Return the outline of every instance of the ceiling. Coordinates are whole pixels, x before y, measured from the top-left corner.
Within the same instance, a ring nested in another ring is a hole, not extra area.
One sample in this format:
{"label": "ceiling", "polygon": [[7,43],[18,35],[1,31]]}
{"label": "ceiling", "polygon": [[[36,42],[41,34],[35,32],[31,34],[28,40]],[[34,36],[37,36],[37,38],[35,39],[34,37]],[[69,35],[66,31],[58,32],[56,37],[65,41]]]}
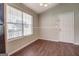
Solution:
{"label": "ceiling", "polygon": [[41,13],[47,10],[56,6],[57,5],[59,4],[55,3],[49,3],[47,7],[41,6],[40,7],[40,3],[24,3],[24,5],[25,5],[37,13]]}

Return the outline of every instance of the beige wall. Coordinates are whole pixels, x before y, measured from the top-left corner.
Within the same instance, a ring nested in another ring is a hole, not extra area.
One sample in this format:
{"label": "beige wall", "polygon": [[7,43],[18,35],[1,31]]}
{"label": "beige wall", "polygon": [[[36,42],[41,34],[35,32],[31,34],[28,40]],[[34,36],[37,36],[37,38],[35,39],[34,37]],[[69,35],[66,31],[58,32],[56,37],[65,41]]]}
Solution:
{"label": "beige wall", "polygon": [[52,8],[49,10],[39,15],[41,16],[39,17],[40,19],[39,18],[40,24],[39,22],[40,28],[40,37],[39,38],[53,41],[58,41],[71,43],[75,43],[77,41],[78,43],[79,39],[75,40],[77,39],[74,39],[74,19],[75,21],[74,16],[75,11],[74,13],[74,11],[78,8],[79,4],[60,4],[56,6],[57,7]]}
{"label": "beige wall", "polygon": [[26,45],[33,41],[38,39],[38,27],[37,29],[38,25],[38,16],[35,12],[30,9],[26,7],[22,4],[7,4],[21,10],[27,13],[32,15],[33,17],[33,35],[28,36],[20,38],[17,39],[12,41],[8,41],[7,48],[7,53],[9,54],[13,53],[17,50],[25,45]]}

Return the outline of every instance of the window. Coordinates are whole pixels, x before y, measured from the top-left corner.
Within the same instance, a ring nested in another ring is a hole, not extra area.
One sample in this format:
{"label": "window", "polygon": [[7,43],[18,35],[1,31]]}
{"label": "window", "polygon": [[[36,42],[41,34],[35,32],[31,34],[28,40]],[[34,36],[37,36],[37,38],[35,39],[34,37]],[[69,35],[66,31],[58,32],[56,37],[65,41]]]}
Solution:
{"label": "window", "polygon": [[25,36],[33,34],[32,25],[33,20],[32,22],[33,18],[31,15],[30,15],[19,10],[9,6],[7,6],[7,23],[8,31],[7,29],[8,34],[7,32],[8,36],[8,40],[9,39],[21,36]]}
{"label": "window", "polygon": [[32,28],[32,24],[33,20],[32,22],[32,16],[29,15],[25,13],[23,13],[23,22],[24,30],[23,28],[24,34],[25,35],[29,35],[33,33],[32,30],[33,32]]}

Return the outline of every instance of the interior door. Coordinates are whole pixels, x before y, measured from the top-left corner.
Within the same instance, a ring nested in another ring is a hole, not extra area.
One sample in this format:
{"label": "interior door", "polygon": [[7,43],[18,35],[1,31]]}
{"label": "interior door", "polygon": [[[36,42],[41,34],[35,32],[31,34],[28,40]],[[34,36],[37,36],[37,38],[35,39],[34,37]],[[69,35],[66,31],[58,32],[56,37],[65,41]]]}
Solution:
{"label": "interior door", "polygon": [[59,15],[60,23],[60,30],[61,28],[60,33],[60,41],[62,42],[73,43],[74,41],[74,12],[73,11],[71,12],[66,12]]}

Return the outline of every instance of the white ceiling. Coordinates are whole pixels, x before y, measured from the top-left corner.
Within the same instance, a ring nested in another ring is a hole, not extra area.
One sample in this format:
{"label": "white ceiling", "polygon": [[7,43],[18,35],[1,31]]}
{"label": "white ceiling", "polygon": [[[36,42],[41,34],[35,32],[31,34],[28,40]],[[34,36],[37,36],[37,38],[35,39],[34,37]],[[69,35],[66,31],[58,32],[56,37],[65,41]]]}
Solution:
{"label": "white ceiling", "polygon": [[40,6],[40,3],[24,3],[24,5],[25,5],[37,13],[41,13],[47,10],[56,6],[57,5],[59,4],[55,3],[49,3],[47,7]]}

